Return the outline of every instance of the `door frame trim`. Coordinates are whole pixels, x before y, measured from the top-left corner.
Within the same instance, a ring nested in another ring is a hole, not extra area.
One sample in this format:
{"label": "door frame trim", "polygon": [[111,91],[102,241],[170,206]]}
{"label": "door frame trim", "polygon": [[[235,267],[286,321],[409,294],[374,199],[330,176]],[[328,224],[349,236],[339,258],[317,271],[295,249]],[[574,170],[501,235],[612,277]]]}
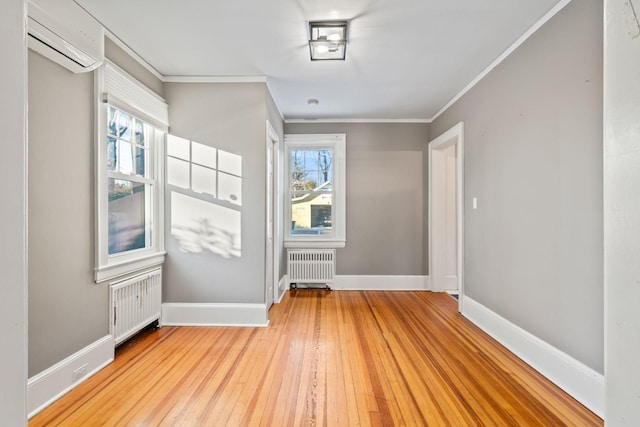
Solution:
{"label": "door frame trim", "polygon": [[453,145],[457,145],[456,168],[456,183],[457,201],[456,205],[457,239],[456,270],[459,294],[458,301],[458,309],[461,313],[463,308],[464,284],[464,122],[460,122],[450,129],[428,143],[427,153],[428,161],[428,271],[429,275],[433,276],[432,271],[433,265],[432,248],[433,250],[432,233],[432,208],[433,188],[432,165],[433,155],[432,151],[447,148]]}
{"label": "door frame trim", "polygon": [[[268,198],[271,197],[272,209],[273,236],[272,249],[273,253],[272,278],[273,288],[272,303],[276,303],[279,299],[279,274],[280,258],[279,243],[281,235],[281,207],[279,201],[279,195],[281,192],[279,175],[281,167],[280,160],[280,138],[268,120],[266,120],[266,143],[265,150],[272,149],[272,167],[273,177],[271,185],[272,195],[267,194],[268,183],[265,181],[265,207],[268,208],[269,201]],[[266,275],[268,270],[267,265],[267,252],[265,247],[265,303],[268,303],[267,292],[267,279]],[[265,215],[265,246],[268,241],[268,215]],[[268,178],[268,166],[265,165],[266,181]],[[267,151],[265,151],[265,160],[268,161]]]}

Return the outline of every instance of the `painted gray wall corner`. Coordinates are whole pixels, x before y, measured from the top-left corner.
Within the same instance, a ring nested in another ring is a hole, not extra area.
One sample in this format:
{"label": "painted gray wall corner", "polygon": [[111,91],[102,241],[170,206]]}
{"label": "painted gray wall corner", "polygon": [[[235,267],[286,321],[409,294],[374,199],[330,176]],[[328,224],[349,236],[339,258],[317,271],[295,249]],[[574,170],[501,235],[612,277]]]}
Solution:
{"label": "painted gray wall corner", "polygon": [[427,192],[424,186],[423,165],[424,146],[428,138],[428,124],[396,123],[285,123],[285,134],[306,133],[346,133],[346,167],[347,242],[345,249],[338,249],[336,262],[337,274],[344,275],[423,275],[426,263],[423,236],[424,198]]}
{"label": "painted gray wall corner", "polygon": [[605,355],[605,378],[606,424],[611,427],[640,425],[640,370],[637,365],[640,358],[640,313],[638,306],[640,295],[640,246],[638,238],[640,231],[640,131],[640,39],[637,35],[640,29],[635,13],[640,12],[640,4],[637,0],[624,2],[607,0],[605,4],[605,32],[604,165],[604,200],[605,300],[607,304],[605,311],[606,340]]}
{"label": "painted gray wall corner", "polygon": [[[603,373],[603,345],[602,138],[602,2],[598,0],[572,1],[443,114],[431,124],[430,135],[433,139],[461,121],[465,123],[465,287],[467,295],[505,318],[597,371]],[[473,196],[478,198],[479,210],[471,210]]]}
{"label": "painted gray wall corner", "polygon": [[422,155],[423,167],[422,185],[424,190],[423,203],[422,225],[423,229],[423,239],[422,243],[423,247],[423,254],[424,262],[422,275],[430,275],[430,270],[429,259],[430,255],[429,250],[430,237],[429,232],[429,178],[429,155],[428,151],[429,141],[431,141],[430,133],[428,133],[427,141],[424,143]]}
{"label": "painted gray wall corner", "polygon": [[2,151],[0,158],[0,178],[4,184],[0,189],[2,204],[0,227],[0,269],[2,273],[2,283],[0,287],[0,332],[4,348],[0,354],[2,370],[0,385],[0,414],[4,425],[27,426],[27,396],[26,392],[27,370],[27,214],[27,124],[26,120],[27,104],[27,63],[25,22],[26,0],[8,0],[3,3],[0,15],[0,54],[5,62],[2,67],[2,78],[0,82],[0,126],[3,132]]}
{"label": "painted gray wall corner", "polygon": [[[267,117],[271,125],[278,136],[280,142],[279,163],[281,167],[278,179],[281,185],[284,185],[284,122],[273,98],[267,86],[265,84],[265,92]],[[280,253],[280,264],[278,277],[281,278],[287,274],[286,253],[284,246],[283,232],[281,233],[279,241]],[[281,191],[279,195],[278,194],[280,211],[284,214],[284,191]]]}

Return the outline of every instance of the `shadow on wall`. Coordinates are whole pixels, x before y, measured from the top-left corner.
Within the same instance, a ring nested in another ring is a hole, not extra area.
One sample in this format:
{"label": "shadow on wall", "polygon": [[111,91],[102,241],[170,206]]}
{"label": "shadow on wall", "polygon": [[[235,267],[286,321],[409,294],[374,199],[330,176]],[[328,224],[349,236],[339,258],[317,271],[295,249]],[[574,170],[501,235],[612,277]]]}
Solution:
{"label": "shadow on wall", "polygon": [[182,253],[201,253],[206,251],[224,258],[241,257],[241,216],[242,194],[242,160],[241,156],[169,134],[167,144],[167,184],[171,190],[170,196],[171,214],[171,236],[177,240],[179,249]]}

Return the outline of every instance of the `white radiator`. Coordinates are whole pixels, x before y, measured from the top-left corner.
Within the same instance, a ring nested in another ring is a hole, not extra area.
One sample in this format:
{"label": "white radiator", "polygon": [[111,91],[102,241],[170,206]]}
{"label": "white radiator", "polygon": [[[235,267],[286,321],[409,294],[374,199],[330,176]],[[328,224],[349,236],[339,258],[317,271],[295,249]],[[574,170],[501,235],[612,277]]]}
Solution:
{"label": "white radiator", "polygon": [[154,321],[160,319],[161,309],[161,294],[162,282],[161,269],[157,269],[110,284],[110,333],[114,337],[116,345],[122,342]]}
{"label": "white radiator", "polygon": [[292,285],[292,289],[296,288],[298,284],[326,284],[328,286],[333,284],[335,273],[335,249],[288,249],[288,273],[289,281]]}

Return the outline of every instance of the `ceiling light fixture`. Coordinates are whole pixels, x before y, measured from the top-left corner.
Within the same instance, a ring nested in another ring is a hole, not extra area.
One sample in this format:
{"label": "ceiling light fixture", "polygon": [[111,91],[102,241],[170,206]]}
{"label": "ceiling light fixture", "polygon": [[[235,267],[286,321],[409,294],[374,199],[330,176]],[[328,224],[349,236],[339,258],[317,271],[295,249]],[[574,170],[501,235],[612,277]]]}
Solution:
{"label": "ceiling light fixture", "polygon": [[309,25],[310,38],[309,43],[311,60],[345,60],[346,54],[347,30],[347,21],[311,21]]}

